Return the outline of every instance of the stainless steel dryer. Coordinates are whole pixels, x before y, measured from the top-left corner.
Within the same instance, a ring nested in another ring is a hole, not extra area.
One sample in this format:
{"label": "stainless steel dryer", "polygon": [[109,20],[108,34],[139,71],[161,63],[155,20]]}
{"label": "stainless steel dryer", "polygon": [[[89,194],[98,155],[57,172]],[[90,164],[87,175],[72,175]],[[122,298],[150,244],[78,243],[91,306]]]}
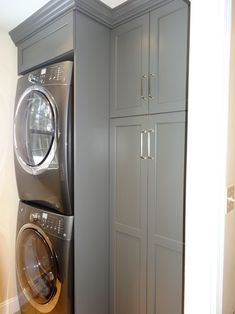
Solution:
{"label": "stainless steel dryer", "polygon": [[41,68],[23,76],[18,81],[16,96],[15,114],[14,123],[14,141],[15,163],[16,176],[19,195],[20,199],[26,201],[39,204],[55,210],[67,215],[73,215],[73,103],[72,84],[73,64],[70,60]]}
{"label": "stainless steel dryer", "polygon": [[37,314],[41,313],[60,314],[73,314],[74,302],[73,275],[73,216],[64,216],[49,212],[41,208],[29,206],[20,201],[19,205],[16,244],[16,265],[18,292],[20,305],[22,314]]}

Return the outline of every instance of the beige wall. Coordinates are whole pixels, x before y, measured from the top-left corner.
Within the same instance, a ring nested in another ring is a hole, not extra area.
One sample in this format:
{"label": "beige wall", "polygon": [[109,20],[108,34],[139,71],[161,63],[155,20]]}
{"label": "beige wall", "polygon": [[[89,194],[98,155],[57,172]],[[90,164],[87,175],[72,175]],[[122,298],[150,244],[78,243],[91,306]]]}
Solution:
{"label": "beige wall", "polygon": [[14,248],[18,198],[15,181],[13,157],[13,145],[12,141],[13,133],[13,120],[14,100],[16,87],[17,73],[16,65],[17,52],[15,47],[6,31],[0,29],[0,303],[16,296],[15,271],[15,267]]}
{"label": "beige wall", "polygon": [[[235,310],[235,210],[234,210],[226,215],[225,230],[225,241],[224,264],[224,284],[223,307],[223,314],[232,314]],[[235,185],[235,0],[232,0],[232,29],[231,48],[230,81],[230,99],[229,118],[228,141],[228,151],[227,174],[227,186]]]}

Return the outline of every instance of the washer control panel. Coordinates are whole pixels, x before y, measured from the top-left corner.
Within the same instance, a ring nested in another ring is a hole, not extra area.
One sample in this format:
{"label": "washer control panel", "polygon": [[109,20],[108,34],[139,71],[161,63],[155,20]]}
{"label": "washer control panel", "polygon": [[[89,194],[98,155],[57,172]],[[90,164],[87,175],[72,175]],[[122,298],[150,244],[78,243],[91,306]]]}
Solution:
{"label": "washer control panel", "polygon": [[59,214],[50,212],[37,208],[28,205],[24,205],[20,207],[20,213],[24,214],[24,219],[25,223],[30,223],[34,224],[38,226],[47,234],[55,236],[65,240],[71,240],[72,238],[73,224],[73,216],[63,216]]}

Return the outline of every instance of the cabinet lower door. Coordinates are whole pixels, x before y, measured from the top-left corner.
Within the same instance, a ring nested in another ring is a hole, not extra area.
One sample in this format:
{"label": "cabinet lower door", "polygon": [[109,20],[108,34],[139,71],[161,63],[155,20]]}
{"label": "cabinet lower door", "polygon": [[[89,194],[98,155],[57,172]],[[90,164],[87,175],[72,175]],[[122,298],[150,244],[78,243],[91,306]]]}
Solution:
{"label": "cabinet lower door", "polygon": [[184,220],[184,192],[185,170],[185,112],[174,113],[160,114],[149,117],[149,145],[150,149],[149,154],[150,158],[148,164],[148,289],[148,299],[147,304],[148,314],[183,314],[183,276]]}
{"label": "cabinet lower door", "polygon": [[147,153],[146,138],[146,117],[132,117],[128,118],[116,119],[111,120],[111,134],[110,138],[111,160],[111,265],[111,314],[146,314],[146,271],[147,267],[146,263],[147,249],[147,163],[145,159]]}

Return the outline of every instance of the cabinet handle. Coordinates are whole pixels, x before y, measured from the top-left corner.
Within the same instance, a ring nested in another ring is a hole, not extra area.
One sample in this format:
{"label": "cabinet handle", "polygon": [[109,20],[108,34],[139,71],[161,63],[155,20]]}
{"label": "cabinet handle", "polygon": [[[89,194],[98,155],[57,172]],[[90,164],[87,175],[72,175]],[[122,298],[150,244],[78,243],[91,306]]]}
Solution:
{"label": "cabinet handle", "polygon": [[154,160],[154,158],[155,157],[151,156],[151,134],[155,133],[154,132],[154,130],[152,129],[148,131],[148,157],[147,158],[151,160]]}
{"label": "cabinet handle", "polygon": [[147,131],[148,130],[143,130],[145,131],[141,131],[140,134],[140,158],[144,160],[148,159],[147,158],[147,157],[143,155],[143,138],[145,133],[146,135]]}
{"label": "cabinet handle", "polygon": [[148,99],[148,98],[144,96],[144,80],[147,79],[147,75],[143,75],[141,78],[141,99],[145,100],[146,102]]}
{"label": "cabinet handle", "polygon": [[152,80],[156,78],[156,74],[150,73],[149,76],[149,85],[148,83],[149,87],[149,97],[152,101],[155,97],[153,96],[152,89]]}

